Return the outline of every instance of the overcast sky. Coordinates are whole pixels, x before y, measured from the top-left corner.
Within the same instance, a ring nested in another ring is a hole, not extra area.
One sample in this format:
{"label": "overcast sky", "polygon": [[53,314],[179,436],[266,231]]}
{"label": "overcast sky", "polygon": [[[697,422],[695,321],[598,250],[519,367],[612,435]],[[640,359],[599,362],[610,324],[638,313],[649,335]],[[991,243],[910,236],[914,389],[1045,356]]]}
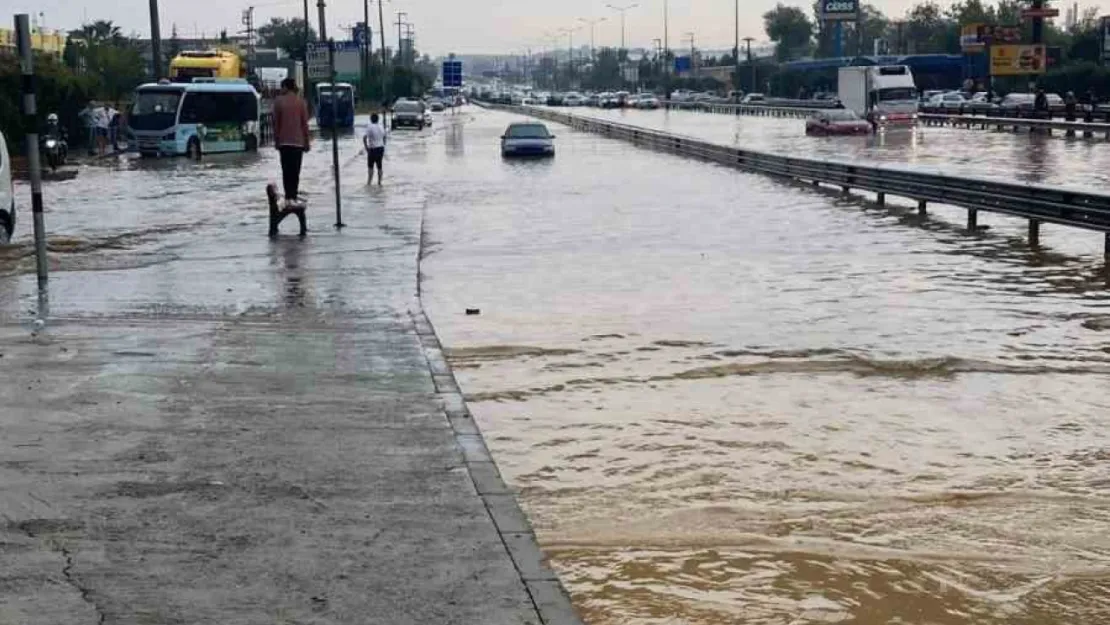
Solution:
{"label": "overcast sky", "polygon": [[[535,50],[546,48],[545,33],[567,28],[582,27],[573,35],[575,45],[589,43],[590,28],[578,19],[607,17],[595,29],[597,46],[620,44],[620,14],[606,7],[607,0],[386,0],[387,38],[396,40],[396,26],[390,28],[387,23],[396,21],[396,11],[407,11],[407,20],[414,23],[418,49],[435,55],[449,52],[472,53],[521,53],[528,48]],[[150,27],[147,1],[139,0],[0,0],[0,13],[8,25],[14,12],[42,12],[46,28],[78,28],[83,20],[110,19],[127,31],[149,37]],[[688,32],[693,31],[697,47],[730,48],[733,40],[734,0],[670,0],[669,41],[672,48],[689,46]],[[161,34],[167,38],[174,23],[183,37],[202,33],[212,37],[225,27],[230,33],[240,28],[241,14],[251,0],[160,0]],[[639,6],[626,11],[627,44],[631,47],[651,47],[653,38],[663,38],[663,0],[639,0]],[[777,0],[740,0],[740,35],[765,39],[760,15],[775,5]],[[338,27],[362,20],[361,0],[327,0],[329,35],[338,38]],[[301,0],[256,0],[256,23],[263,23],[273,17],[294,17],[304,13]],[[902,16],[916,0],[870,0],[889,16]],[[784,4],[803,7],[809,15],[812,0],[781,0]],[[317,26],[316,0],[310,0],[311,22]],[[631,4],[634,0],[608,0],[613,5]],[[376,24],[377,3],[371,4],[372,22]],[[560,34],[559,46],[566,47],[568,37]],[[944,6],[952,0],[939,0]]]}

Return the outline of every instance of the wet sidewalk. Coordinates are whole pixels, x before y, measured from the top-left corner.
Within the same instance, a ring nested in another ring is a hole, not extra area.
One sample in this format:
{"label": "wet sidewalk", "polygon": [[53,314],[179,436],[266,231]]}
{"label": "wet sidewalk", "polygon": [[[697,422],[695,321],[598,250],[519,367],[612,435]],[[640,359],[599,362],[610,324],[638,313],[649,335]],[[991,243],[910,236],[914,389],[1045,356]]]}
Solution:
{"label": "wet sidewalk", "polygon": [[291,623],[474,624],[575,623],[573,611],[533,540],[530,528],[494,467],[415,294],[423,202],[419,182],[400,182],[381,190],[355,187],[346,203],[352,226],[337,235],[323,200],[311,215],[311,237],[266,240],[264,213],[149,252],[121,253],[113,262],[51,275],[48,328],[32,337],[33,275],[0,275],[0,601],[0,624],[106,623],[257,624]]}

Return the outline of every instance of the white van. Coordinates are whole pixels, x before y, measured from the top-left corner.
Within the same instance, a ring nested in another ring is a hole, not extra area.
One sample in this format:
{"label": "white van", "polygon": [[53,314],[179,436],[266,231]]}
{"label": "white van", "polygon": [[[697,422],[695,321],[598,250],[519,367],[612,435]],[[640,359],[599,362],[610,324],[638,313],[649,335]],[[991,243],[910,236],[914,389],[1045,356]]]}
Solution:
{"label": "white van", "polygon": [[9,242],[14,231],[16,214],[12,178],[12,167],[5,136],[0,131],[0,244],[4,244]]}

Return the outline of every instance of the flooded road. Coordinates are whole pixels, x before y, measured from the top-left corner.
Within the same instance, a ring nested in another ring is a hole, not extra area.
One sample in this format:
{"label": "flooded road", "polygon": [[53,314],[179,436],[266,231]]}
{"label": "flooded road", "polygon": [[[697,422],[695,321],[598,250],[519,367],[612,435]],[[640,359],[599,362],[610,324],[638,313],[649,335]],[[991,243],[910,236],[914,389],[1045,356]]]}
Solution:
{"label": "flooded road", "polygon": [[[1043,252],[1023,245],[1024,223],[999,221],[993,230],[972,237],[944,219],[862,205],[796,185],[650,151],[553,125],[559,156],[549,161],[502,161],[497,140],[512,114],[472,111],[424,133],[395,133],[386,160],[386,189],[366,188],[354,138],[341,145],[348,225],[424,238],[423,299],[499,466],[519,497],[587,624],[892,623],[1064,625],[1110,619],[1110,441],[1104,422],[1110,403],[1110,295],[1100,274],[1101,238],[1069,229],[1048,229]],[[399,292],[349,294],[337,283],[276,284],[291,264],[358,263],[359,252],[331,230],[329,160],[320,142],[305,167],[313,205],[309,257],[289,260],[289,248],[266,241],[262,184],[279,176],[273,152],[203,162],[124,162],[112,168],[86,168],[75,182],[47,187],[47,227],[54,235],[52,290],[62,293],[62,313],[142,306],[123,293],[93,295],[98,271],[124,271],[162,285],[177,304],[252,311],[255,307],[375,307],[375,299],[407,297]],[[227,249],[225,233],[242,227],[258,230],[258,249],[273,248],[274,265],[232,293],[205,283],[205,276],[174,274],[173,258],[204,258],[235,272],[239,249]],[[0,312],[11,317],[26,308],[34,280],[25,220],[18,246],[0,252]],[[405,219],[383,220],[382,205]]]}
{"label": "flooded road", "polygon": [[874,137],[810,137],[805,135],[805,120],[729,115],[691,111],[604,110],[584,107],[556,109],[571,114],[596,117],[685,135],[719,143],[804,157],[873,162],[955,174],[994,178],[1000,177],[1030,183],[1104,189],[1110,181],[1110,143],[1103,139],[1065,138],[1059,133],[1053,136],[1023,132],[1017,133],[938,127],[921,127],[915,132],[897,131]]}
{"label": "flooded road", "polygon": [[491,114],[466,127],[467,160],[450,169],[428,206],[425,301],[500,467],[519,492],[542,541],[588,623],[1090,623],[1110,618],[1109,447],[1104,425],[1110,356],[1110,299],[1096,273],[1099,249],[1088,233],[1057,232],[1058,253],[1035,254],[1002,230],[970,238],[956,227],[891,211],[866,209],[802,188],[627,146],[553,125],[560,154],[551,162],[501,163],[494,146],[505,116]]}

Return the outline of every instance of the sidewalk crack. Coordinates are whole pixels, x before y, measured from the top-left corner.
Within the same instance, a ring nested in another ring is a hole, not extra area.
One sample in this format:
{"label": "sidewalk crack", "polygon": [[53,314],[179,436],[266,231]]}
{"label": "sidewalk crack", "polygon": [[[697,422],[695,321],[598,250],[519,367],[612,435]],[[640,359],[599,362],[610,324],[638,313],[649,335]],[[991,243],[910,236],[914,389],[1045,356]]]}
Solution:
{"label": "sidewalk crack", "polygon": [[62,573],[67,582],[79,592],[83,600],[91,606],[95,611],[97,615],[97,625],[103,625],[106,619],[106,615],[92,597],[92,591],[81,583],[73,572],[74,562],[73,556],[69,549],[61,545],[59,549],[65,560],[65,565],[63,568]]}

